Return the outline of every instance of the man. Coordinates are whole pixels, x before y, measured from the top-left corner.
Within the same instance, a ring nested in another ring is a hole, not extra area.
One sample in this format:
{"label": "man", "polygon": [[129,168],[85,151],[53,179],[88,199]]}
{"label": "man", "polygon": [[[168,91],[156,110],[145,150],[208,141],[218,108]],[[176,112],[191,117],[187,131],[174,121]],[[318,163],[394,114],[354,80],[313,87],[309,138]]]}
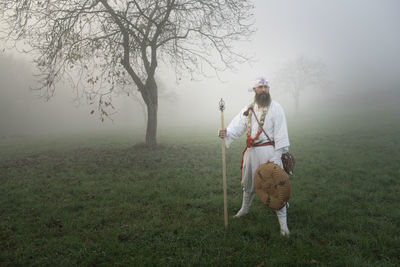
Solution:
{"label": "man", "polygon": [[[289,143],[287,127],[285,115],[281,105],[271,99],[269,92],[270,88],[269,83],[264,77],[260,77],[253,84],[252,89],[255,93],[254,103],[242,109],[236,117],[232,121],[226,129],[219,130],[219,138],[225,138],[226,147],[229,148],[232,142],[238,138],[247,131],[247,137],[246,148],[243,153],[242,164],[242,172],[241,183],[243,187],[243,195],[242,206],[235,216],[236,218],[244,216],[248,213],[253,199],[255,195],[254,184],[254,176],[255,172],[260,165],[267,162],[272,162],[282,167],[281,154],[288,152]],[[287,226],[286,211],[286,205],[276,212],[280,226],[280,233],[285,236],[289,236],[289,230]]]}

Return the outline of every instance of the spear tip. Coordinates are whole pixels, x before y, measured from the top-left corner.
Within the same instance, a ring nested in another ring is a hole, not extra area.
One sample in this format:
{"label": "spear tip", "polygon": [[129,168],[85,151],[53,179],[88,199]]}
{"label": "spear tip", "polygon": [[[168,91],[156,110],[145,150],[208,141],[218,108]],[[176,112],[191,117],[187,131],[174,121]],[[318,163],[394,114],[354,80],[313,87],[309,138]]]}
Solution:
{"label": "spear tip", "polygon": [[223,99],[221,98],[220,102],[219,103],[219,107],[220,111],[223,111],[225,108],[225,103]]}

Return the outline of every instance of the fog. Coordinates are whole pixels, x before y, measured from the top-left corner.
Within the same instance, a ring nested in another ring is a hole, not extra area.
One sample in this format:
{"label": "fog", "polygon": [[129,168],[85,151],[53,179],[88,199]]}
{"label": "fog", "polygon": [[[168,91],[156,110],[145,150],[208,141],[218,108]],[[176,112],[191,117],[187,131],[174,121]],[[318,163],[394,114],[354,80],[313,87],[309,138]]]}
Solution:
{"label": "fog", "polygon": [[[400,2],[396,0],[383,0],[321,1],[315,0],[293,1],[255,0],[255,26],[257,30],[250,41],[235,44],[238,49],[245,52],[254,59],[246,64],[238,65],[236,69],[223,72],[219,77],[203,78],[199,81],[194,81],[184,76],[180,81],[167,66],[159,65],[158,72],[159,88],[167,97],[160,96],[159,105],[158,130],[159,135],[183,132],[215,133],[219,126],[219,116],[218,103],[221,97],[226,101],[225,119],[227,124],[240,109],[252,101],[254,94],[247,91],[256,76],[265,75],[270,81],[272,98],[282,104],[289,118],[314,114],[335,112],[339,109],[351,115],[353,110],[369,107],[395,107],[400,99],[400,18],[398,14]],[[0,136],[57,134],[83,132],[110,132],[131,131],[138,135],[143,135],[145,131],[145,121],[142,106],[131,97],[123,95],[115,96],[114,103],[117,113],[112,116],[112,120],[101,121],[96,114],[90,116],[90,110],[95,109],[84,102],[79,103],[74,100],[74,91],[66,84],[59,84],[54,97],[47,102],[40,98],[38,92],[29,89],[35,85],[34,68],[28,55],[23,55],[14,51],[6,50],[0,54]],[[293,97],[285,91],[279,82],[275,79],[279,70],[289,62],[300,57],[323,62],[326,67],[327,83],[323,86],[316,86],[308,88],[301,93],[299,110],[295,111]]]}

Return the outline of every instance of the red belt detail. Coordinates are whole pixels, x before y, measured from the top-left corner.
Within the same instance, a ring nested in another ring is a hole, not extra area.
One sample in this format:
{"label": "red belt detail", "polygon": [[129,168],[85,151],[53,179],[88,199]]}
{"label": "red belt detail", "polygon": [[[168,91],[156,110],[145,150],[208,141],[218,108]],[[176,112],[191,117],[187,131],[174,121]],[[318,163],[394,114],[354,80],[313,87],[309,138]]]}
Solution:
{"label": "red belt detail", "polygon": [[[259,130],[254,138],[251,138],[249,133],[247,134],[246,145],[246,146],[242,154],[242,158],[240,168],[242,171],[243,167],[244,159],[244,155],[248,148],[251,147],[271,146],[274,146],[274,141],[269,142],[260,144],[255,144],[255,142],[258,138],[262,131],[260,130]],[[241,182],[242,180],[243,172],[240,180]]]}

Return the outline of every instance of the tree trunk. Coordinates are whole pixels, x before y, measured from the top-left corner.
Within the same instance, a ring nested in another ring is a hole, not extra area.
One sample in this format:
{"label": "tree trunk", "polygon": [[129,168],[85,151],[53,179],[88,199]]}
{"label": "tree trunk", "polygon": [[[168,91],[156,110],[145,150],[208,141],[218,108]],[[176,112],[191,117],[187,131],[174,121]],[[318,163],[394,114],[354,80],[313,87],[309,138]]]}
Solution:
{"label": "tree trunk", "polygon": [[146,140],[146,144],[147,146],[152,148],[156,146],[157,144],[156,135],[157,137],[157,122],[158,100],[158,91],[156,82],[154,78],[155,77],[149,77],[146,84],[147,97],[146,98],[144,97],[145,102],[147,106],[147,119]]}
{"label": "tree trunk", "polygon": [[150,147],[155,147],[157,144],[156,138],[157,132],[157,115],[158,105],[156,104],[150,103],[148,104],[147,105],[147,113],[148,117],[147,120],[146,139],[146,145]]}

